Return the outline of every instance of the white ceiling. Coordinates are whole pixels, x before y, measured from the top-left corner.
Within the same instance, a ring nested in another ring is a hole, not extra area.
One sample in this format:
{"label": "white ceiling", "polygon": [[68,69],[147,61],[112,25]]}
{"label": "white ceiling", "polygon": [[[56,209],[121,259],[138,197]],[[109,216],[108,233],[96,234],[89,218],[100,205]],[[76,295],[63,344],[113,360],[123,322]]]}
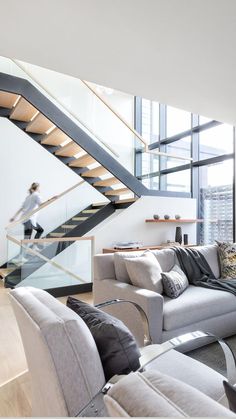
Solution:
{"label": "white ceiling", "polygon": [[6,1],[0,0],[0,55],[18,59],[137,95],[149,98],[226,122],[236,124],[236,0],[37,0],[16,0]]}

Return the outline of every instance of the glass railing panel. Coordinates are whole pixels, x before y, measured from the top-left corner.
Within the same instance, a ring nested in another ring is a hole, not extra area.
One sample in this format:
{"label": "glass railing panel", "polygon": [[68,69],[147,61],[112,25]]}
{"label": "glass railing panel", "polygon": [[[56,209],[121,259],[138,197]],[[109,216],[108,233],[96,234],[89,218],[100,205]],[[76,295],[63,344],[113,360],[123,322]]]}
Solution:
{"label": "glass railing panel", "polygon": [[[164,151],[170,155],[160,159],[147,153],[149,141],[159,140],[159,136],[156,125],[152,127],[152,135],[144,130],[143,137],[133,129],[133,97],[130,95],[80,80],[76,78],[33,65],[18,61],[12,61],[11,59],[0,57],[0,71],[16,76],[24,78],[28,80],[52,102],[107,152],[132,174],[136,175],[140,180],[140,175],[144,175],[158,171],[160,162],[160,168],[165,167],[169,168],[189,163],[188,156],[190,155],[191,139],[187,138],[175,144],[166,146]],[[137,153],[141,154],[142,168],[136,172],[137,166],[137,161],[136,157]],[[121,110],[122,115],[117,111],[117,109]],[[158,114],[158,107],[154,112]],[[182,159],[186,156],[186,161]]]}
{"label": "glass railing panel", "polygon": [[18,242],[9,238],[8,241],[8,268],[13,269],[8,280],[14,286],[18,287],[23,286],[31,286],[43,289],[51,289],[76,285],[86,284],[92,282],[92,263],[94,250],[93,237],[83,237],[81,238],[54,239],[24,240]]}
{"label": "glass railing panel", "polygon": [[[11,224],[7,228],[7,234],[19,241],[25,238],[27,239],[34,238],[36,231],[32,229],[32,237],[27,236],[27,222],[34,216],[34,223],[37,222],[44,230],[41,237],[62,237],[73,231],[75,229],[84,221],[96,213],[96,208],[94,211],[91,204],[91,199],[90,194],[86,193],[86,189],[87,185],[85,181],[80,181],[72,187],[56,197],[49,201],[47,201],[40,207],[37,210],[25,215]],[[97,199],[101,200],[99,193]],[[93,212],[85,212],[88,210]],[[104,197],[104,202],[107,200]]]}
{"label": "glass railing panel", "polygon": [[[118,114],[113,112],[111,108],[106,106],[99,98],[96,93],[100,96],[99,87],[101,86],[91,85],[95,92],[92,92],[82,80],[33,65],[17,61],[16,63],[9,59],[0,56],[0,71],[29,80],[32,84],[54,103],[91,137],[129,171],[134,175],[134,156],[136,148],[144,149],[145,145],[129,124],[121,120]],[[119,107],[122,100],[122,107],[125,111],[122,119],[130,121],[132,126],[133,114],[133,97],[110,89],[112,95],[114,96],[113,101]]]}

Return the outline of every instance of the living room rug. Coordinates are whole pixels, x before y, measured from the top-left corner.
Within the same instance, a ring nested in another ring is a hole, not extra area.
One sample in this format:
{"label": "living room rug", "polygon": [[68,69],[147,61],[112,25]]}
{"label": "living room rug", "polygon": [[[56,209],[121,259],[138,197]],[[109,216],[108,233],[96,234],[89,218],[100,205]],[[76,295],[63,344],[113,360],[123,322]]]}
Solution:
{"label": "living room rug", "polygon": [[[187,353],[187,355],[203,363],[225,376],[226,376],[226,365],[223,351],[218,343],[212,343],[210,344]],[[236,358],[236,335],[233,336],[223,339],[228,343],[232,350]]]}

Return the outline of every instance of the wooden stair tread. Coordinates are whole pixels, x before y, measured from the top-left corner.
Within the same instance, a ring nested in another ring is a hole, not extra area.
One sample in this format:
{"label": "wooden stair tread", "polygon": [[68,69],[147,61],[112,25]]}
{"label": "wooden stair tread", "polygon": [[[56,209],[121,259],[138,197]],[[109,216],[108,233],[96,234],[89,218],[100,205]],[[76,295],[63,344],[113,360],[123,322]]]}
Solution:
{"label": "wooden stair tread", "polygon": [[87,214],[92,213],[97,213],[95,212],[99,211],[99,209],[86,209],[88,210],[83,210],[82,213],[89,213]]}
{"label": "wooden stair tread", "polygon": [[65,224],[63,226],[62,224],[60,228],[69,229],[75,229],[73,228],[77,227],[77,225],[73,225]]}
{"label": "wooden stair tread", "polygon": [[13,109],[11,113],[10,118],[11,119],[19,121],[28,122],[37,114],[38,110],[25,99],[22,96],[19,101],[18,101],[16,105]]}
{"label": "wooden stair tread", "polygon": [[103,175],[109,173],[103,166],[99,166],[99,167],[89,170],[88,171],[83,173],[81,176],[84,177],[98,177]]}
{"label": "wooden stair tread", "polygon": [[55,129],[45,136],[41,142],[41,144],[56,146],[58,146],[62,144],[67,141],[68,143],[71,142],[71,139],[62,131],[58,128],[55,128]]}
{"label": "wooden stair tread", "polygon": [[86,154],[74,160],[70,163],[69,164],[70,167],[86,167],[90,165],[91,164],[96,163],[96,160],[91,156],[87,154]]}
{"label": "wooden stair tread", "polygon": [[137,198],[130,198],[126,199],[122,199],[115,201],[115,204],[132,203],[135,202],[139,199]]}
{"label": "wooden stair tread", "polygon": [[72,220],[75,221],[83,221],[89,218],[90,217],[84,217],[80,216],[82,217],[73,217]]}
{"label": "wooden stair tread", "polygon": [[55,126],[52,122],[41,113],[39,113],[28,125],[26,128],[26,132],[29,132],[39,134],[45,134],[47,131]]}
{"label": "wooden stair tread", "polygon": [[1,91],[0,92],[0,106],[5,108],[12,109],[14,105],[19,97],[19,95],[7,92]]}
{"label": "wooden stair tread", "polygon": [[0,268],[0,277],[4,278],[3,279],[9,274],[15,270],[15,268]]}
{"label": "wooden stair tread", "polygon": [[100,207],[105,206],[109,203],[107,202],[100,202],[92,204],[92,207],[96,207],[99,206]]}
{"label": "wooden stair tread", "polygon": [[105,192],[105,195],[108,196],[112,196],[124,194],[133,193],[127,188],[122,188],[120,189],[115,189]]}
{"label": "wooden stair tread", "polygon": [[115,184],[121,183],[120,180],[114,177],[112,177],[107,179],[96,181],[97,182],[93,183],[93,186],[111,186]]}
{"label": "wooden stair tread", "polygon": [[59,238],[65,235],[63,234],[65,233],[50,233],[51,238],[52,237]]}
{"label": "wooden stair tread", "polygon": [[54,153],[58,156],[68,157],[72,157],[78,153],[83,151],[83,150],[78,144],[73,141],[71,141],[71,142],[62,147]]}

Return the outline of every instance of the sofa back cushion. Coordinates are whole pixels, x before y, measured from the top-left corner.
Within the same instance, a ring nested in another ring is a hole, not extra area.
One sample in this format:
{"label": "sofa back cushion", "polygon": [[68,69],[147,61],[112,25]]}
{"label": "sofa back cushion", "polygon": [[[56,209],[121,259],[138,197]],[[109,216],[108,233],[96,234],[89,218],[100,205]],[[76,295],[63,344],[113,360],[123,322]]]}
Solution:
{"label": "sofa back cushion", "polygon": [[166,249],[156,250],[152,250],[152,252],[156,257],[161,267],[163,272],[168,272],[172,269],[175,264],[179,265],[174,250],[170,248],[164,248]]}
{"label": "sofa back cushion", "polygon": [[29,287],[20,287],[10,292],[18,324],[20,329],[33,386],[33,416],[74,416],[78,414],[105,383],[105,379],[98,351],[94,340],[89,330],[83,321],[74,312],[43,290]]}
{"label": "sofa back cushion", "polygon": [[132,258],[139,257],[145,252],[141,251],[132,251],[130,252],[118,252],[114,253],[114,265],[116,278],[118,281],[126,283],[131,284],[131,283],[128,272],[126,267],[125,260],[127,258]]}
{"label": "sofa back cushion", "polygon": [[197,248],[205,258],[209,265],[216,279],[220,278],[221,273],[220,272],[219,258],[218,251],[218,245],[216,244],[212,244],[214,245],[198,246]]}

